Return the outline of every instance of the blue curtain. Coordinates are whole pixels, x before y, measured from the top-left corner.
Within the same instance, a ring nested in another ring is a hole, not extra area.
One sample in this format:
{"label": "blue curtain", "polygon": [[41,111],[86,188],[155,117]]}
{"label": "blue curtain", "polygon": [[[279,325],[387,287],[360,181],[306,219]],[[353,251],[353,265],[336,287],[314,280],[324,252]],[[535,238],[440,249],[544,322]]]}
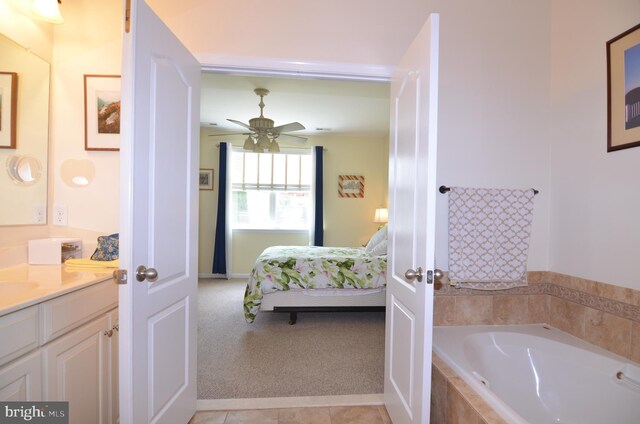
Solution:
{"label": "blue curtain", "polygon": [[226,239],[227,230],[226,205],[227,177],[227,142],[221,142],[219,149],[219,162],[218,205],[216,224],[216,231],[214,245],[213,268],[212,270],[214,274],[227,274],[227,266],[226,259],[227,255],[226,248],[227,244]]}
{"label": "blue curtain", "polygon": [[314,229],[313,233],[314,235],[313,246],[323,246],[323,146],[314,146],[315,170],[315,178],[314,221]]}

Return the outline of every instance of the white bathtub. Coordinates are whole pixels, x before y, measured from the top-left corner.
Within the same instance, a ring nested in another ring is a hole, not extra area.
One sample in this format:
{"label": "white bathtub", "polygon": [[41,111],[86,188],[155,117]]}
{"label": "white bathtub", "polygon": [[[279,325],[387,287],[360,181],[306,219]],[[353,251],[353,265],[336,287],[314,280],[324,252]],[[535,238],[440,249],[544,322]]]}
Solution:
{"label": "white bathtub", "polygon": [[553,328],[539,324],[527,325],[434,327],[433,351],[479,393],[493,409],[509,423],[518,424],[636,424],[640,423],[640,365]]}

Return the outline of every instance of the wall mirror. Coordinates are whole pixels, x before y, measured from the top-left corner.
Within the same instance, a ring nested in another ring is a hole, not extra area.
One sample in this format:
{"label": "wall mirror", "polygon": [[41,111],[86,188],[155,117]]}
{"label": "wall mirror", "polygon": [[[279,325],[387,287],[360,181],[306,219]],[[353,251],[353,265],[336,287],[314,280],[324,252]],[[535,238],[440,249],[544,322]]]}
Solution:
{"label": "wall mirror", "polygon": [[[47,167],[49,112],[50,64],[20,45],[0,33],[0,73],[15,74],[13,90],[0,85],[0,132],[8,129],[8,122],[15,122],[15,145],[8,143],[0,144],[0,191],[0,226],[46,224],[47,190]],[[16,108],[3,106],[14,103]]]}

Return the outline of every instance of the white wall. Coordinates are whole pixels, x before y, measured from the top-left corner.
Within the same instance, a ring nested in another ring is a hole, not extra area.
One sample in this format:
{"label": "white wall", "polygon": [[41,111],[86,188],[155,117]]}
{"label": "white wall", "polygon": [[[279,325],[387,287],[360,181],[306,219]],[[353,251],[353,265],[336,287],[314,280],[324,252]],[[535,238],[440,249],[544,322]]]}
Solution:
{"label": "white wall", "polygon": [[[516,2],[500,0],[477,2],[451,2],[442,0],[434,3],[433,8],[441,13],[438,167],[437,177],[438,185],[509,188],[537,188],[540,192],[535,199],[534,219],[528,265],[528,270],[546,270],[548,266],[549,199],[548,164],[550,133],[549,123],[550,61],[550,7],[548,1],[522,1]],[[436,264],[440,269],[448,269],[447,195],[438,194]]]}
{"label": "white wall", "polygon": [[[52,97],[52,128],[50,142],[50,162],[52,170],[53,199],[51,204],[67,205],[68,211],[68,227],[91,230],[106,233],[117,232],[119,227],[119,152],[84,151],[84,91],[83,74],[119,75],[121,71],[122,40],[121,31],[122,2],[118,0],[96,2],[91,0],[64,1],[61,9],[64,19],[64,24],[55,26]],[[73,188],[64,183],[60,174],[61,166],[68,160],[87,160],[93,162],[95,169],[95,178],[89,186],[81,188]],[[54,228],[59,232],[64,228]]]}
{"label": "white wall", "polygon": [[430,1],[420,0],[389,1],[385,0],[333,0],[311,1],[285,0],[279,1],[225,0],[147,0],[149,4],[189,49],[200,59],[235,57],[254,57],[288,59],[297,63],[308,61],[319,61],[364,64],[394,64],[399,60],[401,52],[397,45],[407,45],[413,38],[433,8]]}
{"label": "white wall", "polygon": [[606,153],[607,133],[606,41],[640,23],[640,3],[636,0],[566,0],[552,3],[552,94],[553,110],[551,154],[551,218],[550,269],[557,272],[638,289],[638,255],[640,243],[640,173],[640,147]]}

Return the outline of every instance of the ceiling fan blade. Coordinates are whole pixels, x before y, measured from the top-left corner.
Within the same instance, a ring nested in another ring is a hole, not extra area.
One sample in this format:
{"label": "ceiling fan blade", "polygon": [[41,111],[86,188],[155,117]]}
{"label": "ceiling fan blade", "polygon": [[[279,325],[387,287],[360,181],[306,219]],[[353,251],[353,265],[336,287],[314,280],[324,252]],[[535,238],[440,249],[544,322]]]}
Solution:
{"label": "ceiling fan blade", "polygon": [[288,141],[302,143],[306,142],[308,139],[304,137],[287,134],[281,134],[277,136],[277,139],[283,141]]}
{"label": "ceiling fan blade", "polygon": [[214,137],[219,136],[223,136],[240,135],[250,135],[253,133],[241,133],[235,132],[237,133],[229,133],[211,134],[207,135],[209,136],[213,136]]}
{"label": "ceiling fan blade", "polygon": [[236,124],[246,128],[252,131],[257,131],[256,129],[240,121],[235,120],[231,119],[226,119],[229,121]]}
{"label": "ceiling fan blade", "polygon": [[279,133],[295,131],[304,130],[305,128],[303,125],[298,122],[294,122],[287,124],[276,127],[274,127],[271,131],[275,133]]}

